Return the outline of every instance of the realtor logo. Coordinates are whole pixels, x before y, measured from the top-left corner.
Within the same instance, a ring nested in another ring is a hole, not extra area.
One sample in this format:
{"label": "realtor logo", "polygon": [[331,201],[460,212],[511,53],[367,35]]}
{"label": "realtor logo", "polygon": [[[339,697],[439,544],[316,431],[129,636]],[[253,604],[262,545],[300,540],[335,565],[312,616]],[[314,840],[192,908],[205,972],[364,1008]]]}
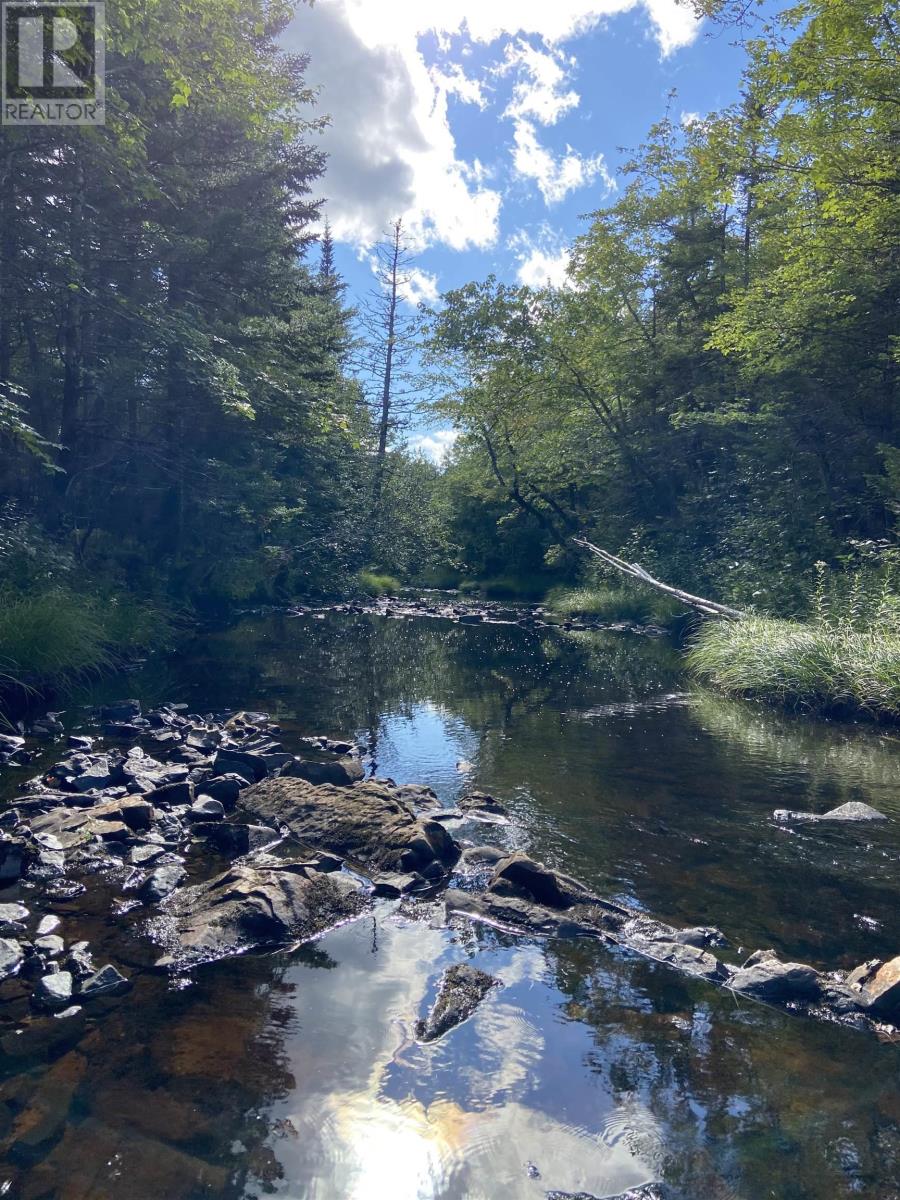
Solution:
{"label": "realtor logo", "polygon": [[2,2],[0,6],[0,21],[2,25],[2,60],[0,64],[0,125],[100,125],[105,120],[104,89],[105,15],[103,3],[65,3],[55,4]]}

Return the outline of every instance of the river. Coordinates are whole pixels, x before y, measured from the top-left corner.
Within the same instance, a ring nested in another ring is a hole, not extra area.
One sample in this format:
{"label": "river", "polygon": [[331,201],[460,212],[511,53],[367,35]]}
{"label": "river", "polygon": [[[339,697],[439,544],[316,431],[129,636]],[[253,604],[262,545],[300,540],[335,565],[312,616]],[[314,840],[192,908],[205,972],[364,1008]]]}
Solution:
{"label": "river", "polygon": [[[541,1200],[554,1191],[606,1197],[661,1180],[677,1200],[896,1200],[900,1195],[900,1049],[858,1032],[789,1016],[598,942],[518,939],[485,926],[401,917],[393,901],[298,952],[248,956],[202,968],[187,987],[141,969],[140,952],[128,950],[102,887],[67,917],[66,937],[83,936],[134,971],[135,988],[87,1024],[81,1041],[61,1057],[39,1055],[3,1062],[0,1131],[23,1109],[65,1107],[65,1121],[11,1168],[6,1193],[28,1200],[250,1200]],[[512,814],[508,826],[449,826],[455,836],[518,848],[676,925],[715,924],[739,954],[771,946],[783,957],[830,969],[897,954],[898,861],[900,857],[900,736],[896,731],[815,721],[716,698],[691,688],[667,639],[618,632],[579,632],[339,614],[249,616],[230,629],[205,635],[178,656],[80,690],[68,709],[126,693],[145,702],[186,701],[192,710],[265,709],[279,722],[287,749],[303,733],[353,734],[365,746],[370,769],[399,783],[428,783],[448,806],[468,789],[490,791]],[[502,981],[470,1020],[434,1044],[418,1045],[412,1032],[447,964],[469,960]],[[820,811],[859,799],[893,817],[882,826],[784,828],[770,821],[776,807]],[[7,793],[35,769],[6,775]]]}

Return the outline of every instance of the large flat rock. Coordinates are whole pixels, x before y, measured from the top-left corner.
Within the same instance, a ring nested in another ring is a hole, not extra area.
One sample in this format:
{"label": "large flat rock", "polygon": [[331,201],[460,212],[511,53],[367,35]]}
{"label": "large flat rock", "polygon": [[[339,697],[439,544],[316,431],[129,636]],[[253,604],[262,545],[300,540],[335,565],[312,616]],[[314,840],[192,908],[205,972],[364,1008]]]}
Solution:
{"label": "large flat rock", "polygon": [[444,827],[438,822],[418,818],[410,806],[386,785],[369,782],[346,788],[327,784],[315,785],[303,779],[282,777],[266,780],[244,791],[240,801],[242,807],[269,825],[285,827],[308,846],[332,852],[368,870],[395,872],[419,871],[430,877],[441,877],[459,856],[459,849]]}
{"label": "large flat rock", "polygon": [[203,883],[181,889],[169,900],[165,913],[150,924],[154,936],[166,946],[166,952],[155,965],[180,969],[238,954],[255,948],[309,940],[364,911],[369,903],[359,884],[348,875],[325,874],[294,864],[265,865],[235,864],[229,870]]}

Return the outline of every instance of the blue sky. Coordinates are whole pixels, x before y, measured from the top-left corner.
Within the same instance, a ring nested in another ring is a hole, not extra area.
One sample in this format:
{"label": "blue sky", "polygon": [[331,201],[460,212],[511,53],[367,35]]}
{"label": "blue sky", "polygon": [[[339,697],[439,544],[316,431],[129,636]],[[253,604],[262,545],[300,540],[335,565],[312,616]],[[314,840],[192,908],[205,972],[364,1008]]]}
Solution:
{"label": "blue sky", "polygon": [[[413,299],[434,300],[440,292],[493,272],[503,279],[540,286],[562,280],[568,243],[584,228],[583,216],[615,199],[621,164],[670,103],[672,115],[704,114],[736,99],[744,53],[734,45],[734,32],[696,21],[689,7],[671,0],[344,0],[317,0],[314,8],[301,5],[284,39],[290,47],[310,54],[307,81],[318,89],[318,108],[331,122],[320,141],[330,160],[320,189],[337,242],[337,261],[353,302],[372,287],[370,245],[392,219],[402,216],[419,249]],[[424,451],[435,456],[453,439],[447,431],[417,431]]]}

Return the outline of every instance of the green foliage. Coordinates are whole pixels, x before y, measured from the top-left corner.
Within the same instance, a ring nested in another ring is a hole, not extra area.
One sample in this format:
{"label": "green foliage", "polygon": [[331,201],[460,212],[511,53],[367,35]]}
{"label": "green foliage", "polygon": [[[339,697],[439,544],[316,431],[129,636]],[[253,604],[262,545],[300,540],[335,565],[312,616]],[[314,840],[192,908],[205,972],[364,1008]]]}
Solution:
{"label": "green foliage", "polygon": [[[900,209],[897,204],[896,97],[900,88],[897,23],[878,0],[802,0],[767,23],[757,22],[738,104],[683,127],[668,117],[654,127],[627,167],[629,181],[616,202],[596,213],[572,252],[570,289],[535,291],[487,280],[451,291],[431,322],[430,356],[444,389],[437,409],[461,431],[445,483],[453,507],[449,533],[469,574],[508,574],[551,555],[569,580],[580,575],[569,538],[579,531],[690,591],[781,614],[801,614],[815,561],[837,565],[861,542],[891,538],[899,509],[900,387],[896,308],[900,285]],[[709,6],[727,18],[735,6],[716,2]]]}
{"label": "green foliage", "polygon": [[402,584],[397,578],[389,574],[366,570],[360,572],[357,578],[357,586],[364,594],[375,597],[386,595],[398,595],[402,589]]}
{"label": "green foliage", "polygon": [[851,621],[806,624],[753,616],[739,622],[712,622],[704,626],[688,657],[690,667],[699,676],[726,693],[822,711],[863,711],[877,716],[900,717],[900,628],[896,624],[859,628]]}

